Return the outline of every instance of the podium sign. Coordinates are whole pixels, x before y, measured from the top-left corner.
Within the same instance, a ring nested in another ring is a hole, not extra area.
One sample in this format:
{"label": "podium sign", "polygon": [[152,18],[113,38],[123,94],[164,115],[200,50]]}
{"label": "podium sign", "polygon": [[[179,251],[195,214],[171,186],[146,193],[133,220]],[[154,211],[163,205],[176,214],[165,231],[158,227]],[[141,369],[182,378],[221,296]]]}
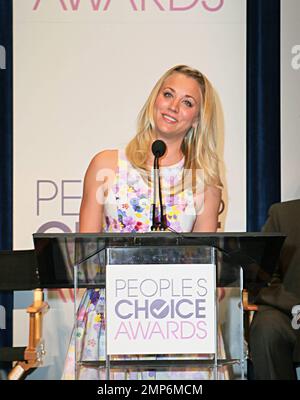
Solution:
{"label": "podium sign", "polygon": [[215,352],[216,344],[215,291],[216,291],[215,264],[156,264],[134,265],[107,265],[106,272],[106,286],[107,304],[106,308],[107,334],[107,355],[160,354],[207,354]]}

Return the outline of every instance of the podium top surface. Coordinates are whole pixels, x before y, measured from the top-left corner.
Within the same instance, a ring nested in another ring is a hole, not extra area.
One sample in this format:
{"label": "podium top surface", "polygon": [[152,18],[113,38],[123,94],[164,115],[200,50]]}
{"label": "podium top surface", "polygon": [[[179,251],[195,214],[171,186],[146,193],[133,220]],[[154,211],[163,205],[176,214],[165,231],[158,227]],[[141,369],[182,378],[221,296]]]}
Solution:
{"label": "podium top surface", "polygon": [[106,248],[124,247],[155,246],[159,247],[166,246],[207,246],[215,248],[228,255],[240,254],[243,258],[243,262],[247,264],[245,256],[248,256],[248,263],[260,258],[262,251],[266,256],[273,256],[264,252],[271,246],[274,254],[278,255],[286,236],[280,233],[242,232],[236,233],[232,232],[220,233],[185,233],[163,232],[150,232],[148,233],[47,233],[39,233],[33,234],[34,247],[38,251],[47,245],[55,245],[68,243],[77,245],[81,244],[81,248],[86,248],[88,252],[92,247],[96,251],[102,250]]}
{"label": "podium top surface", "polygon": [[[245,287],[249,284],[260,281],[260,286],[266,284],[270,279],[276,265],[285,236],[279,233],[244,232],[208,233],[185,233],[163,232],[151,232],[147,233],[57,233],[33,234],[34,246],[41,280],[45,282],[54,281],[57,287],[68,287],[68,284],[72,286],[72,268],[76,263],[86,269],[84,274],[88,275],[87,271],[95,268],[95,264],[105,265],[105,249],[111,249],[112,259],[118,260],[126,258],[124,263],[141,264],[152,263],[155,257],[155,263],[194,263],[201,251],[210,254],[208,249],[215,248],[221,256],[219,280],[219,285],[228,284],[238,274],[237,269],[242,265],[244,272]],[[190,251],[187,256],[183,253],[186,247]],[[98,257],[101,252],[102,260]],[[118,263],[112,260],[111,264]],[[194,255],[190,256],[191,251]]]}
{"label": "podium top surface", "polygon": [[245,255],[252,252],[253,246],[264,247],[271,244],[274,246],[274,251],[282,246],[285,236],[279,233],[243,232],[233,233],[235,232],[217,233],[185,233],[163,232],[148,232],[146,233],[52,233],[39,233],[33,234],[34,245],[36,249],[40,243],[60,242],[79,243],[91,246],[95,244],[97,248],[109,248],[123,246],[129,247],[144,246],[207,246],[214,247],[221,251],[228,252],[234,252],[242,250]]}
{"label": "podium top surface", "polygon": [[238,238],[244,240],[244,238],[285,238],[285,235],[277,232],[272,233],[256,232],[207,232],[209,233],[201,232],[178,232],[161,231],[163,232],[156,231],[151,232],[139,233],[128,233],[124,232],[120,233],[112,233],[108,232],[102,233],[34,233],[33,238],[42,239],[47,238],[51,239],[56,238],[71,238],[94,239],[98,238],[107,240],[109,242],[118,239],[126,241],[133,239],[153,239],[154,241],[163,237],[167,239],[173,239],[180,238],[184,239],[189,238],[215,238],[219,240],[223,238]]}
{"label": "podium top surface", "polygon": [[[208,233],[187,233],[152,232],[148,233],[39,233],[33,234],[34,250],[21,250],[0,252],[0,290],[30,290],[38,287],[47,288],[64,288],[73,287],[73,267],[76,263],[81,265],[85,276],[89,278],[89,272],[100,268],[102,282],[105,274],[103,268],[106,262],[104,249],[110,249],[112,263],[123,262],[130,264],[138,263],[142,264],[153,263],[157,264],[180,263],[186,264],[203,262],[204,258],[208,259],[211,253],[210,248],[217,249],[218,259],[218,286],[229,285],[239,274],[239,269],[241,265],[244,272],[244,286],[249,288],[253,286],[260,287],[268,283],[276,266],[285,236],[279,233],[244,232]],[[88,278],[81,285],[88,288],[91,283]]]}

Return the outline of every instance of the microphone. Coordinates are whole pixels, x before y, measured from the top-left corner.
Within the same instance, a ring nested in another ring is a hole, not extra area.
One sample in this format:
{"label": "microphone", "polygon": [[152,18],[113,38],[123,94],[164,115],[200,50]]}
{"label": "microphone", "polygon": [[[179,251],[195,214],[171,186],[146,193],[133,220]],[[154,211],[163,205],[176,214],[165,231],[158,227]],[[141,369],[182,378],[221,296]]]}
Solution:
{"label": "microphone", "polygon": [[157,140],[153,142],[152,147],[152,152],[154,156],[155,157],[159,158],[161,157],[165,154],[166,148],[166,143],[161,140]]}
{"label": "microphone", "polygon": [[[158,160],[165,154],[166,148],[166,144],[161,140],[155,140],[152,145],[152,152],[154,156],[154,166],[153,189],[153,193],[152,216],[152,222],[151,231],[159,229],[164,231],[167,227],[164,221],[163,209],[161,188],[159,170],[159,164]],[[157,186],[157,179],[158,181],[159,196],[160,208],[160,222],[156,222],[156,202],[157,192],[156,194]]]}

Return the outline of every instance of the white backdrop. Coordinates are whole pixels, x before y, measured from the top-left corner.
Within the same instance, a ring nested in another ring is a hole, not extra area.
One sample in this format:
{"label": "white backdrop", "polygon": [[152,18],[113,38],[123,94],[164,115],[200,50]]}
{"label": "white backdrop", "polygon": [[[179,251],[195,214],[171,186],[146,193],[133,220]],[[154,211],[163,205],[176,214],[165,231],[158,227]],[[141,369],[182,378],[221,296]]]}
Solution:
{"label": "white backdrop", "polygon": [[[90,160],[95,153],[106,148],[122,148],[134,134],[136,117],[154,84],[165,70],[177,64],[186,64],[198,68],[209,77],[217,92],[222,117],[219,122],[219,151],[222,162],[226,210],[222,218],[222,229],[228,231],[244,231],[246,222],[246,0],[105,0],[14,0],[14,249],[32,248],[32,233],[38,231],[75,231],[78,218],[83,176]],[[65,317],[73,311],[69,292],[51,293],[49,299],[51,309],[45,328],[48,351],[46,368],[35,372],[34,377],[60,378],[65,347],[70,333],[71,318]],[[24,294],[16,298],[16,309],[26,305]],[[15,344],[23,344],[24,338],[17,329],[14,335]],[[17,309],[14,318],[22,318]]]}
{"label": "white backdrop", "polygon": [[297,0],[285,0],[281,2],[281,178],[282,182],[281,191],[282,201],[296,199],[300,199],[300,176],[299,172],[300,168],[299,154],[300,144],[300,114],[299,110],[300,98],[300,26],[299,22],[300,18],[300,2]]}

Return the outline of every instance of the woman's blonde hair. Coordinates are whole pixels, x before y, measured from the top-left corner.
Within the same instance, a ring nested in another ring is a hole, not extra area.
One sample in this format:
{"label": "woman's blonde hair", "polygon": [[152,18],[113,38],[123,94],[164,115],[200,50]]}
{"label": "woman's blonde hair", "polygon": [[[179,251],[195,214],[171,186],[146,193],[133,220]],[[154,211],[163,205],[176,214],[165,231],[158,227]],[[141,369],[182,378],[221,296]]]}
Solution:
{"label": "woman's blonde hair", "polygon": [[201,96],[201,101],[198,122],[188,131],[183,140],[181,149],[185,157],[184,169],[193,171],[202,170],[204,175],[204,185],[222,186],[219,173],[219,162],[216,150],[216,105],[213,87],[207,78],[197,70],[184,65],[177,65],[166,72],[158,81],[152,90],[145,104],[139,113],[137,127],[137,133],[127,146],[126,151],[126,155],[128,159],[135,168],[147,171],[147,161],[152,142],[156,139],[155,134],[154,111],[154,105],[159,92],[165,80],[173,73],[181,73],[196,80],[200,86]]}

